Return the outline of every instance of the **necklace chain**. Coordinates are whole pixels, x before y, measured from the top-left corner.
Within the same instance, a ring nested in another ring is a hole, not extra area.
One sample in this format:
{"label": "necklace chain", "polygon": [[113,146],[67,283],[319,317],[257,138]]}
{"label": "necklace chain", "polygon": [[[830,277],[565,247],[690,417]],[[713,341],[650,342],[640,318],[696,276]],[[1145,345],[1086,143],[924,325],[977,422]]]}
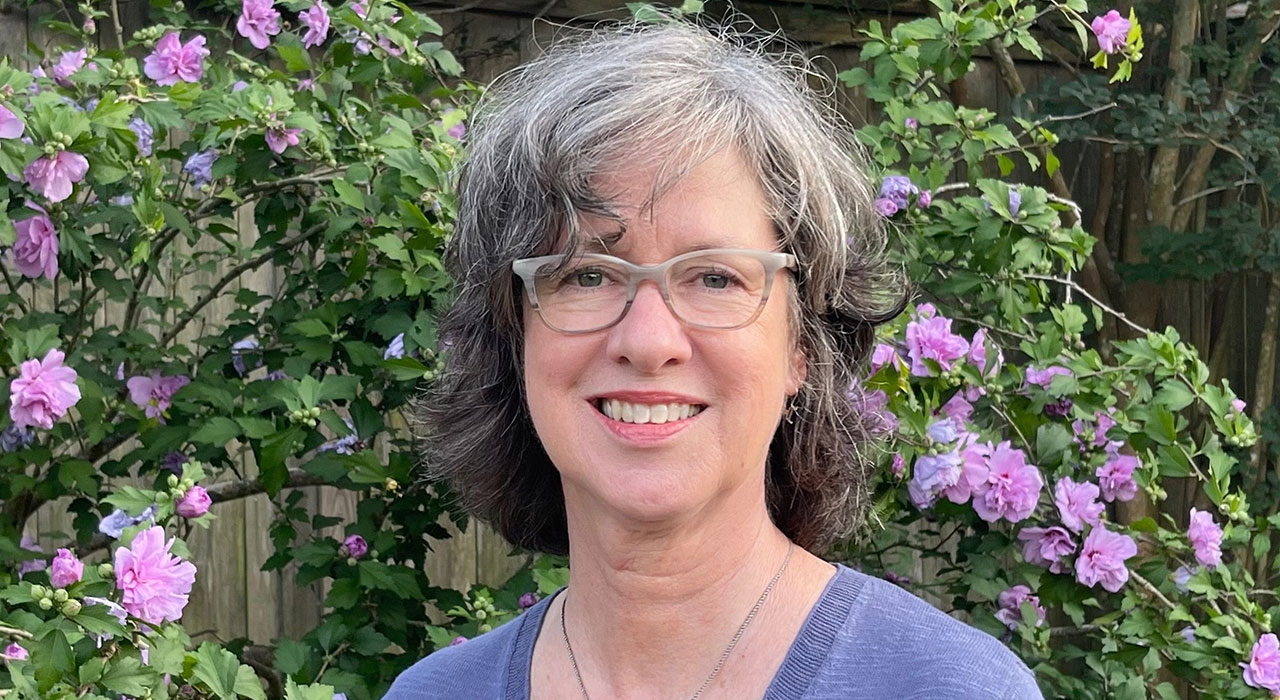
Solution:
{"label": "necklace chain", "polygon": [[[750,611],[720,656],[714,668],[694,694],[689,699],[698,700],[722,669],[729,656],[765,603],[787,567],[794,548],[794,542],[790,542],[783,562]],[[563,639],[579,689],[584,700],[590,700],[571,644],[569,640],[565,618],[565,602],[562,601],[560,612],[560,623]]]}

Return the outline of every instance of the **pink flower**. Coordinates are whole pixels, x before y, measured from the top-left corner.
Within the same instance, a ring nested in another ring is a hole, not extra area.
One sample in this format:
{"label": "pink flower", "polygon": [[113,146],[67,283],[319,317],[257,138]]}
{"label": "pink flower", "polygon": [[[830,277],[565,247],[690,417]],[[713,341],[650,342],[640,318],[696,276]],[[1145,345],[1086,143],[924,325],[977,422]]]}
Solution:
{"label": "pink flower", "polygon": [[139,408],[143,409],[146,416],[150,418],[159,418],[163,422],[164,414],[170,406],[173,395],[190,381],[188,377],[181,375],[166,377],[161,375],[157,372],[153,372],[148,376],[136,376],[129,379],[126,385],[130,393],[130,398]]}
{"label": "pink flower", "polygon": [[948,402],[941,407],[941,412],[958,424],[962,424],[968,422],[974,410],[973,405],[967,400],[962,392],[956,392]]}
{"label": "pink flower", "polygon": [[1078,484],[1068,477],[1062,477],[1057,483],[1055,489],[1055,503],[1065,526],[1075,532],[1081,532],[1085,524],[1097,525],[1106,506],[1098,501],[1099,487],[1093,483],[1087,482]]}
{"label": "pink flower", "polygon": [[81,393],[76,384],[77,375],[73,368],[63,366],[64,355],[60,350],[50,349],[42,360],[30,359],[22,363],[19,376],[10,383],[10,416],[15,425],[48,429],[81,399]]}
{"label": "pink flower", "polygon": [[199,518],[208,512],[212,502],[205,488],[197,485],[189,488],[175,506],[175,512],[185,518]]}
{"label": "pink flower", "polygon": [[367,542],[359,535],[352,535],[347,537],[341,546],[345,548],[349,556],[359,559],[367,553],[368,549]]}
{"label": "pink flower", "polygon": [[2,105],[0,105],[0,139],[15,139],[21,137],[24,132],[25,128],[24,122],[11,111]]}
{"label": "pink flower", "polygon": [[884,343],[878,343],[874,348],[871,359],[871,368],[873,373],[878,371],[884,366],[894,360],[897,354],[895,346]]}
{"label": "pink flower", "polygon": [[154,52],[144,59],[144,73],[162,86],[170,86],[180,82],[199,82],[203,73],[203,59],[209,55],[210,51],[204,47],[206,38],[199,34],[183,45],[177,32],[169,32],[157,42]]}
{"label": "pink flower", "polygon": [[286,148],[291,145],[297,145],[299,142],[298,134],[302,132],[302,128],[270,128],[266,131],[265,138],[267,144],[272,151],[278,154],[283,153]]}
{"label": "pink flower", "polygon": [[322,2],[318,2],[310,8],[300,13],[299,20],[308,28],[303,38],[304,49],[320,45],[326,40],[330,26],[330,18]]}
{"label": "pink flower", "polygon": [[1081,552],[1076,562],[1076,578],[1081,584],[1092,587],[1100,583],[1105,590],[1117,593],[1129,578],[1129,571],[1123,562],[1137,554],[1136,544],[1129,536],[1109,531],[1102,526],[1094,526],[1086,539]]}
{"label": "pink flower", "polygon": [[0,656],[7,660],[22,661],[29,659],[29,652],[23,647],[16,643],[9,643]]}
{"label": "pink flower", "polygon": [[998,609],[994,616],[1005,624],[1010,630],[1015,629],[1022,620],[1021,606],[1024,601],[1031,603],[1035,610],[1037,619],[1036,625],[1041,626],[1045,620],[1045,610],[1041,605],[1038,596],[1031,594],[1030,588],[1024,585],[1017,585],[1007,589],[999,594],[997,601]]}
{"label": "pink flower", "polygon": [[1113,9],[1102,16],[1095,17],[1092,21],[1091,28],[1097,37],[1101,50],[1108,54],[1114,54],[1123,49],[1126,44],[1131,25],[1130,21],[1122,16],[1117,10]]}
{"label": "pink flower", "polygon": [[1174,573],[1173,578],[1176,587],[1181,593],[1186,593],[1190,590],[1187,585],[1190,578],[1194,575],[1194,571],[1185,565],[1181,565]]}
{"label": "pink flower", "polygon": [[154,526],[137,534],[130,548],[122,547],[115,551],[114,560],[117,586],[122,593],[122,605],[129,614],[153,625],[180,619],[196,575],[196,566],[169,553],[174,540],[165,541],[163,528]]}
{"label": "pink flower", "polygon": [[1240,665],[1244,669],[1243,676],[1246,684],[1252,687],[1269,690],[1275,696],[1280,696],[1280,641],[1274,633],[1268,633],[1262,635],[1253,646],[1249,663]]}
{"label": "pink flower", "polygon": [[908,494],[911,501],[917,508],[924,509],[930,507],[936,502],[938,495],[958,482],[962,475],[963,461],[958,452],[950,452],[937,455],[920,455],[913,466],[913,476],[908,485]]}
{"label": "pink flower", "polygon": [[83,575],[83,563],[68,549],[60,548],[50,565],[49,572],[51,583],[54,588],[66,588],[80,581]]}
{"label": "pink flower", "polygon": [[1021,530],[1018,535],[1018,539],[1023,542],[1023,558],[1030,564],[1046,567],[1053,573],[1061,574],[1066,572],[1069,566],[1062,560],[1076,551],[1077,545],[1068,531],[1061,527],[1053,526],[1048,528],[1028,527]]}
{"label": "pink flower", "polygon": [[24,171],[24,175],[29,185],[52,202],[60,202],[70,196],[75,182],[81,181],[87,173],[89,166],[87,159],[80,154],[63,150],[52,156],[42,156],[28,165]]}
{"label": "pink flower", "polygon": [[11,251],[15,265],[21,274],[30,278],[38,278],[42,275],[49,279],[54,279],[58,271],[58,254],[59,248],[58,235],[50,218],[45,214],[43,209],[29,202],[27,206],[43,212],[32,217],[15,222],[16,238]]}
{"label": "pink flower", "polygon": [[929,318],[918,318],[907,324],[906,339],[908,354],[912,361],[911,372],[913,376],[931,376],[931,370],[924,364],[923,359],[931,359],[938,363],[944,372],[950,370],[955,362],[963,358],[969,350],[969,343],[962,337],[951,332],[951,319],[939,316]]}
{"label": "pink flower", "polygon": [[248,38],[253,46],[258,49],[266,49],[270,42],[269,36],[280,33],[279,21],[280,13],[273,8],[272,0],[242,0],[242,10],[236,25],[237,31],[241,36]]}
{"label": "pink flower", "polygon": [[891,199],[884,197],[879,197],[874,202],[874,208],[883,216],[890,217],[897,213],[900,209],[896,203]]}
{"label": "pink flower", "polygon": [[927,208],[931,206],[932,198],[931,190],[922,190],[918,196],[917,201],[917,206],[922,209]]}
{"label": "pink flower", "polygon": [[966,503],[971,497],[976,486],[984,482],[988,475],[987,463],[991,452],[991,443],[978,443],[976,434],[970,433],[963,433],[960,438],[961,448],[959,452],[961,460],[960,476],[953,484],[944,488],[943,493],[952,502],[958,504]]}
{"label": "pink flower", "polygon": [[1136,456],[1114,453],[1109,456],[1104,464],[1096,470],[1095,475],[1099,480],[1103,497],[1107,502],[1132,500],[1136,495],[1138,487],[1133,477],[1134,470],[1141,464]]}
{"label": "pink flower", "polygon": [[901,453],[895,453],[891,465],[891,472],[895,478],[901,478],[905,472],[905,461]]}
{"label": "pink flower", "polygon": [[985,328],[977,330],[970,344],[967,360],[979,369],[979,373],[985,377],[990,377],[997,373],[1003,363],[1004,359],[1002,350],[996,345],[996,355],[989,372],[987,365],[987,333]]}
{"label": "pink flower", "polygon": [[1052,381],[1053,376],[1057,375],[1072,376],[1072,372],[1067,368],[1059,366],[1052,366],[1043,370],[1035,368],[1034,366],[1029,366],[1025,376],[1025,383],[1029,385],[1035,385],[1047,389]]}
{"label": "pink flower", "polygon": [[1187,533],[1188,538],[1194,549],[1197,561],[1202,565],[1208,567],[1218,567],[1222,562],[1221,544],[1223,537],[1223,531],[1214,521],[1210,513],[1192,508],[1190,512],[1190,520]]}
{"label": "pink flower", "polygon": [[71,85],[70,76],[85,66],[87,55],[87,49],[82,49],[78,51],[67,51],[62,53],[57,64],[52,67],[52,76],[55,81],[64,86]]}
{"label": "pink flower", "polygon": [[1039,468],[1026,463],[1026,456],[1021,450],[1013,449],[1009,441],[1003,441],[995,448],[988,462],[986,479],[973,486],[973,507],[982,519],[992,523],[1002,517],[1013,524],[1029,516],[1035,508],[1043,483]]}
{"label": "pink flower", "polygon": [[1075,442],[1079,445],[1082,453],[1086,452],[1090,447],[1096,448],[1103,447],[1108,452],[1112,452],[1113,441],[1118,448],[1119,443],[1108,439],[1108,431],[1118,423],[1109,415],[1115,411],[1114,406],[1105,412],[1099,411],[1094,413],[1094,419],[1088,424],[1082,419],[1078,419],[1072,422],[1072,427]]}
{"label": "pink flower", "polygon": [[[1231,407],[1235,412],[1243,414],[1246,409],[1246,402],[1238,398],[1231,401]],[[2,113],[0,113],[0,124],[3,123]],[[0,137],[3,137],[3,133],[0,131]],[[4,110],[1,107],[0,110]]]}

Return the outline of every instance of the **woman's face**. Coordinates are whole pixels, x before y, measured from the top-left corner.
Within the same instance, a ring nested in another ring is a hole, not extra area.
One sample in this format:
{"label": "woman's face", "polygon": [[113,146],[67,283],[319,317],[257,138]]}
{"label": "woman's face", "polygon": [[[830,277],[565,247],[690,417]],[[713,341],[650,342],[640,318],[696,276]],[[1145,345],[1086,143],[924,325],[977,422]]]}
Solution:
{"label": "woman's face", "polygon": [[[788,330],[789,285],[779,271],[764,310],[752,324],[734,331],[689,328],[671,314],[653,282],[642,282],[627,316],[611,328],[582,335],[564,335],[547,327],[525,300],[525,382],[533,422],[547,453],[560,472],[570,509],[601,509],[634,524],[677,521],[717,503],[740,503],[744,507],[759,506],[765,460],[787,396],[796,392],[804,378],[804,359],[792,344]],[[596,250],[639,264],[652,265],[697,248],[734,248],[775,251],[778,243],[759,185],[736,151],[723,151],[699,165],[654,205],[652,217],[638,208],[652,189],[654,170],[623,170],[596,185],[612,195],[626,221],[626,235]],[[687,418],[659,425],[631,423],[610,418],[600,407],[606,398],[638,406],[668,405],[668,418],[688,403],[701,410]],[[596,217],[583,217],[584,250],[592,250],[591,239],[617,232],[617,223]]]}

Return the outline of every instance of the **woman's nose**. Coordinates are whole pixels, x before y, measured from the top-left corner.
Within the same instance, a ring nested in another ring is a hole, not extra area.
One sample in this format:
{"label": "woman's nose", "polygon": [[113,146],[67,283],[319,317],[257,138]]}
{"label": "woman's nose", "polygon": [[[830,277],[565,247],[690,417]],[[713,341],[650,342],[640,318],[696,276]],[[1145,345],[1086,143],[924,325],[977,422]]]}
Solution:
{"label": "woman's nose", "polygon": [[688,361],[691,354],[691,347],[685,326],[668,308],[657,285],[651,281],[644,281],[639,285],[635,298],[622,320],[609,330],[608,353],[612,359],[629,364],[644,373],[653,374],[669,363],[682,363]]}

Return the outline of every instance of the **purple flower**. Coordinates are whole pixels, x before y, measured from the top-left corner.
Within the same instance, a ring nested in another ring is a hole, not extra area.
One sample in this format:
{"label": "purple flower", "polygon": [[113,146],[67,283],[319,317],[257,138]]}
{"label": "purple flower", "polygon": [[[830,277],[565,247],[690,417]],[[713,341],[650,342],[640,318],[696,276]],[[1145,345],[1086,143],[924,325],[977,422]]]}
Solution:
{"label": "purple flower", "polygon": [[917,203],[918,208],[923,209],[930,207],[932,202],[932,195],[930,190],[922,190],[918,196]]}
{"label": "purple flower", "polygon": [[1117,10],[1113,9],[1102,16],[1097,16],[1092,20],[1091,28],[1097,37],[1101,49],[1104,53],[1113,54],[1122,50],[1126,45],[1131,27],[1130,21],[1122,16]]}
{"label": "purple flower", "polygon": [[191,186],[198,188],[212,181],[212,167],[218,156],[216,150],[210,148],[209,150],[197,152],[188,157],[183,167],[184,171],[192,175],[194,179]]}
{"label": "purple flower", "polygon": [[532,592],[526,592],[520,596],[518,603],[518,607],[522,610],[532,607],[538,602],[538,598],[536,594]]}
{"label": "purple flower", "polygon": [[1195,628],[1191,626],[1185,626],[1178,631],[1180,635],[1188,644],[1192,644],[1196,641]]}
{"label": "purple flower", "polygon": [[317,2],[310,8],[299,13],[299,21],[308,28],[303,38],[304,48],[310,48],[321,45],[326,39],[330,28],[330,18],[322,2]]}
{"label": "purple flower", "polygon": [[248,87],[248,83],[242,80],[239,80],[232,84],[232,93],[238,92]]}
{"label": "purple flower", "polygon": [[[272,127],[267,129],[265,136],[266,143],[272,151],[277,154],[282,154],[288,146],[299,144],[298,134],[304,131],[300,128],[280,128]],[[248,2],[251,0],[244,0]]]}
{"label": "purple flower", "polygon": [[39,157],[25,168],[24,173],[28,185],[52,202],[61,202],[71,195],[74,183],[82,181],[87,173],[89,166],[88,160],[81,154],[63,150],[52,156]]}
{"label": "purple flower", "polygon": [[195,578],[196,570],[194,565],[169,553],[175,540],[165,541],[164,529],[157,525],[138,533],[128,548],[122,547],[115,551],[114,560],[117,587],[122,593],[121,604],[128,613],[152,625],[158,625],[167,620],[180,620]]}
{"label": "purple flower", "polygon": [[889,200],[895,204],[898,210],[906,209],[911,195],[918,194],[919,190],[911,181],[909,177],[896,175],[891,175],[884,178],[879,193],[879,198]]}
{"label": "purple flower", "polygon": [[161,463],[162,468],[178,476],[181,476],[183,467],[189,460],[185,454],[177,451],[168,454]]}
{"label": "purple flower", "polygon": [[[27,573],[39,572],[45,569],[45,565],[42,559],[33,559],[21,562],[16,575],[20,578]],[[34,539],[28,536],[21,536],[19,543],[20,552],[23,551],[30,553],[43,553],[43,550]]]}
{"label": "purple flower", "polygon": [[237,31],[241,36],[248,38],[251,44],[258,49],[266,49],[270,43],[270,36],[280,33],[279,19],[281,14],[273,8],[272,0],[242,0],[242,9],[236,25]]}
{"label": "purple flower", "polygon": [[1058,418],[1064,418],[1069,415],[1073,406],[1073,401],[1068,397],[1062,397],[1045,404],[1044,409],[1045,414],[1051,417]]}
{"label": "purple flower", "polygon": [[1189,590],[1187,584],[1189,580],[1194,574],[1193,570],[1185,565],[1181,565],[1174,573],[1173,578],[1176,588],[1181,592],[1186,594]]}
{"label": "purple flower", "polygon": [[1105,463],[1096,470],[1095,475],[1099,480],[1103,497],[1107,502],[1132,500],[1136,495],[1138,487],[1133,477],[1134,470],[1141,464],[1136,456],[1114,453],[1107,458]]}
{"label": "purple flower", "polygon": [[190,379],[184,375],[162,376],[154,370],[150,375],[131,377],[127,383],[131,401],[139,408],[143,410],[146,417],[158,419],[162,422],[171,403],[173,395],[182,387],[189,383]]}
{"label": "purple flower", "polygon": [[1021,450],[1013,449],[1009,441],[1004,441],[995,447],[987,464],[987,478],[973,487],[973,507],[981,519],[991,522],[1003,518],[1012,523],[1025,519],[1034,510],[1044,483],[1038,468],[1027,463],[1025,454]]}
{"label": "purple flower", "polygon": [[1137,554],[1136,544],[1129,536],[1109,531],[1102,525],[1093,527],[1085,541],[1075,567],[1077,580],[1085,586],[1092,587],[1100,583],[1105,590],[1117,593],[1129,579],[1129,571],[1124,562]]}
{"label": "purple flower", "polygon": [[1080,445],[1080,452],[1084,452],[1091,447],[1105,447],[1109,444],[1107,432],[1118,423],[1110,416],[1115,410],[1113,406],[1105,412],[1099,411],[1094,414],[1092,425],[1088,425],[1083,419],[1078,419],[1072,422],[1072,428],[1076,443]]}
{"label": "purple flower", "polygon": [[60,55],[58,63],[52,67],[52,78],[62,86],[67,87],[71,85],[70,76],[85,66],[87,55],[87,49],[81,49],[77,51],[65,51]]}
{"label": "purple flower", "polygon": [[1004,358],[1002,349],[995,345],[995,359],[988,368],[987,349],[988,336],[986,329],[982,328],[977,331],[969,345],[967,360],[979,369],[979,373],[985,377],[990,377],[995,375],[1003,364]]}
{"label": "purple flower", "polygon": [[405,353],[404,344],[404,333],[400,333],[391,340],[384,352],[384,360],[396,358],[403,358]]}
{"label": "purple flower", "polygon": [[16,643],[11,643],[6,646],[2,655],[4,659],[12,661],[23,661],[29,659],[29,652],[23,647]]}
{"label": "purple flower", "polygon": [[891,465],[891,472],[895,478],[901,478],[905,472],[905,461],[901,453],[895,453]]}
{"label": "purple flower", "polygon": [[137,138],[137,146],[139,151],[139,155],[146,157],[152,155],[153,145],[154,130],[147,122],[140,118],[135,117],[128,124],[129,129],[133,131]]}
{"label": "purple flower", "polygon": [[59,548],[49,567],[50,582],[54,588],[66,588],[80,581],[83,575],[83,564],[69,549]]}
{"label": "purple flower", "polygon": [[1236,398],[1231,401],[1231,408],[1237,413],[1243,414],[1246,409],[1246,402],[1241,399]]}
{"label": "purple flower", "polygon": [[884,343],[878,343],[874,348],[871,359],[871,367],[872,373],[879,371],[879,369],[888,364],[896,358],[897,352],[894,346]]}
{"label": "purple flower", "polygon": [[1280,695],[1280,641],[1274,633],[1266,633],[1261,636],[1253,646],[1249,663],[1241,665],[1245,682],[1251,687],[1265,689],[1271,692],[1273,696]]}
{"label": "purple flower", "polygon": [[59,239],[52,220],[38,205],[28,203],[27,206],[36,209],[41,213],[14,223],[16,237],[11,252],[15,265],[21,274],[30,278],[44,277],[51,280],[56,277],[58,270]]}
{"label": "purple flower", "polygon": [[906,325],[906,342],[911,363],[911,375],[924,377],[931,376],[931,369],[924,364],[923,359],[931,359],[938,363],[944,372],[949,371],[955,362],[963,358],[969,350],[969,343],[962,337],[951,332],[951,319],[939,316],[929,318],[919,317]]}
{"label": "purple flower", "polygon": [[960,476],[955,483],[943,489],[943,493],[953,503],[960,504],[968,502],[972,495],[976,486],[986,480],[988,476],[987,463],[991,454],[991,443],[978,443],[976,434],[965,432],[960,437],[961,448],[959,452],[962,462]]}
{"label": "purple flower", "polygon": [[1190,520],[1187,533],[1188,538],[1194,548],[1196,559],[1201,565],[1212,568],[1219,566],[1222,562],[1221,544],[1223,537],[1223,531],[1214,521],[1210,513],[1192,508],[1190,512]]}
{"label": "purple flower", "polygon": [[1105,508],[1104,504],[1098,501],[1099,487],[1091,482],[1076,483],[1068,477],[1062,477],[1057,483],[1055,489],[1055,503],[1065,526],[1073,532],[1081,532],[1086,524],[1097,525]]}
{"label": "purple flower", "polygon": [[1022,199],[1019,189],[1010,187],[1008,202],[1011,218],[1017,218],[1019,213]]}
{"label": "purple flower", "polygon": [[10,416],[14,424],[23,427],[38,427],[47,430],[81,399],[81,394],[76,382],[78,377],[74,369],[63,365],[64,355],[60,350],[50,349],[41,360],[30,359],[22,363],[18,377],[10,383]]}
{"label": "purple flower", "polygon": [[1023,602],[1031,603],[1036,612],[1037,626],[1043,625],[1045,618],[1045,610],[1041,605],[1038,596],[1031,594],[1030,588],[1024,585],[1015,585],[1000,593],[997,600],[998,609],[994,616],[1012,630],[1016,628],[1022,620],[1021,607]]}
{"label": "purple flower", "polygon": [[904,121],[904,127],[909,130],[915,130],[918,128],[919,124],[917,119],[908,117]]}
{"label": "purple flower", "polygon": [[968,422],[974,410],[973,405],[967,400],[962,392],[956,392],[948,402],[941,407],[941,412],[957,424],[963,424]]}
{"label": "purple flower", "polygon": [[199,518],[207,513],[212,503],[211,498],[203,487],[196,485],[187,490],[175,506],[175,512],[182,517],[190,519]]}
{"label": "purple flower", "polygon": [[0,452],[12,453],[29,446],[34,442],[35,436],[34,432],[29,428],[14,424],[10,424],[0,431]]}
{"label": "purple flower", "polygon": [[949,444],[955,442],[959,436],[959,432],[951,419],[947,418],[935,422],[929,425],[926,429],[926,436],[935,443],[940,443]]}
{"label": "purple flower", "polygon": [[1059,574],[1067,572],[1069,566],[1063,560],[1076,551],[1077,545],[1069,532],[1061,527],[1053,526],[1048,528],[1030,527],[1023,528],[1018,535],[1018,539],[1023,542],[1022,552],[1025,561],[1030,564],[1046,567],[1053,573]]}
{"label": "purple flower", "polygon": [[1028,385],[1035,385],[1047,390],[1055,375],[1072,376],[1071,370],[1065,367],[1059,366],[1052,366],[1042,370],[1032,366],[1028,366],[1024,382]]}
{"label": "purple flower", "polygon": [[[109,599],[100,597],[87,596],[83,599],[87,605],[101,605],[107,607],[108,614],[115,618],[120,625],[126,624],[128,613],[124,608]],[[103,633],[104,634],[95,635],[98,648],[106,641],[111,638],[111,634]]]}
{"label": "purple flower", "polygon": [[162,86],[171,86],[179,82],[195,83],[199,81],[203,74],[203,59],[211,53],[205,48],[206,38],[199,34],[183,45],[177,32],[170,32],[163,36],[157,43],[153,52],[144,59],[144,74]]}
{"label": "purple flower", "polygon": [[467,637],[461,636],[457,636],[450,642],[449,646],[457,646],[464,643],[468,641]]}
{"label": "purple flower", "polygon": [[846,393],[846,397],[855,413],[862,418],[864,424],[872,435],[881,436],[894,432],[898,426],[898,421],[896,415],[888,409],[889,397],[883,390],[877,389],[869,392],[860,382],[855,381]]}
{"label": "purple flower", "polygon": [[897,213],[900,209],[894,201],[890,199],[881,197],[874,200],[874,208],[883,216],[890,217]]}
{"label": "purple flower", "polygon": [[[245,355],[257,350],[261,347],[255,337],[249,336],[231,345],[231,351],[233,367],[239,375],[243,377],[248,371],[244,358]],[[261,366],[261,357],[256,357],[255,367]]]}
{"label": "purple flower", "polygon": [[16,139],[22,136],[25,129],[25,123],[11,111],[2,105],[0,105],[0,139]]}
{"label": "purple flower", "polygon": [[959,453],[954,451],[938,455],[923,455],[917,458],[914,466],[912,479],[908,485],[908,494],[913,504],[922,510],[931,506],[935,503],[940,493],[958,482],[962,474],[963,460]]}
{"label": "purple flower", "polygon": [[98,527],[99,532],[117,539],[122,535],[125,528],[151,521],[154,516],[156,508],[152,505],[145,509],[139,516],[135,517],[120,509],[116,509],[109,515],[101,520]]}
{"label": "purple flower", "polygon": [[364,538],[359,535],[352,535],[347,537],[341,546],[345,548],[349,556],[358,559],[363,557],[368,551],[368,545]]}
{"label": "purple flower", "polygon": [[464,137],[467,129],[462,121],[447,129],[446,134],[455,139],[461,141]]}

